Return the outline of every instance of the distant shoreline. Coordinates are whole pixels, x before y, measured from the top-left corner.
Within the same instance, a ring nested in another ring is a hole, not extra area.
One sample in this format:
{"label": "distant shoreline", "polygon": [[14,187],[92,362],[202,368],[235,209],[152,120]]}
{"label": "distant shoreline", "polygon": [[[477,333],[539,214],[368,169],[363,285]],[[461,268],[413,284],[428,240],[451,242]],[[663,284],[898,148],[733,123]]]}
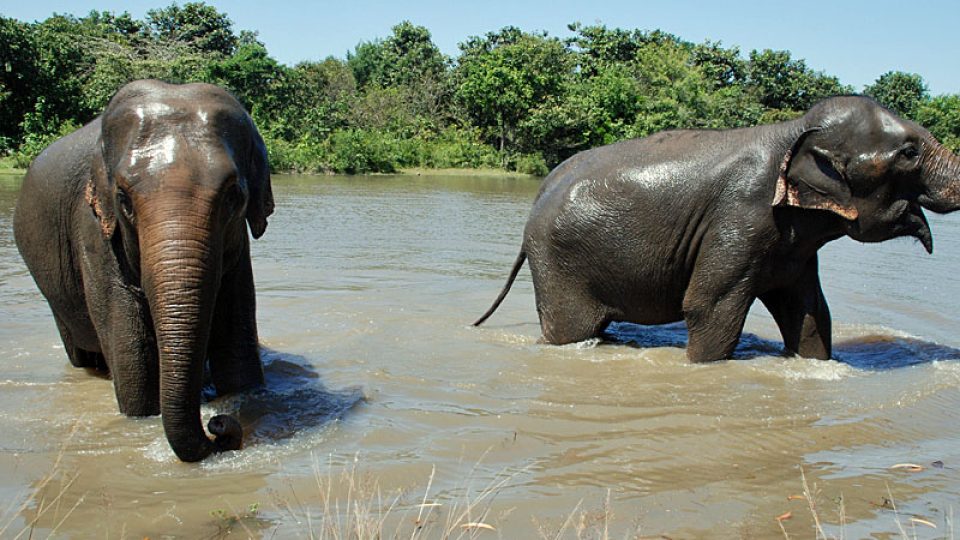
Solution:
{"label": "distant shoreline", "polygon": [[[403,168],[394,173],[376,173],[372,175],[381,176],[396,175],[405,176],[481,176],[526,179],[533,179],[537,176],[494,168]],[[0,159],[0,174],[5,175],[25,174],[27,169],[14,167]],[[280,171],[274,174],[284,174],[323,177],[331,174],[319,173],[302,173],[294,171]],[[372,174],[360,174],[356,175],[336,174],[344,176],[369,176]]]}
{"label": "distant shoreline", "polygon": [[513,171],[507,171],[502,169],[488,168],[410,168],[398,170],[398,174],[403,175],[426,176],[486,176],[509,177],[529,179],[530,178],[537,178],[537,176]]}

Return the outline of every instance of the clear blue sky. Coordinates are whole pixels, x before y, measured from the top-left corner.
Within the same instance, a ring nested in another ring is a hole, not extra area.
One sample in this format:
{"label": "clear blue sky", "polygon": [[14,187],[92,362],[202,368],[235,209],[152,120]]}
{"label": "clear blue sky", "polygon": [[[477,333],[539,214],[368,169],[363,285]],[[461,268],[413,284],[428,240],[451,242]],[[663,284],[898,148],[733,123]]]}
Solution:
{"label": "clear blue sky", "polygon": [[[933,94],[960,93],[960,0],[811,0],[787,3],[779,0],[712,1],[700,0],[651,1],[487,0],[461,2],[456,0],[392,1],[359,0],[323,1],[208,0],[233,20],[235,30],[256,30],[272,56],[289,66],[303,60],[319,60],[331,55],[342,58],[360,42],[388,36],[393,25],[405,19],[428,28],[440,50],[449,55],[457,55],[457,44],[467,38],[512,25],[528,31],[545,30],[554,36],[568,37],[567,24],[578,20],[585,24],[602,23],[610,27],[666,30],[689,41],[718,40],[725,46],[738,46],[744,55],[752,49],[787,49],[811,67],[836,76],[859,91],[886,71],[897,70],[918,73],[924,78]],[[26,21],[42,20],[56,12],[84,15],[93,9],[124,12],[141,19],[147,10],[172,4],[171,0],[2,0],[0,14]]]}

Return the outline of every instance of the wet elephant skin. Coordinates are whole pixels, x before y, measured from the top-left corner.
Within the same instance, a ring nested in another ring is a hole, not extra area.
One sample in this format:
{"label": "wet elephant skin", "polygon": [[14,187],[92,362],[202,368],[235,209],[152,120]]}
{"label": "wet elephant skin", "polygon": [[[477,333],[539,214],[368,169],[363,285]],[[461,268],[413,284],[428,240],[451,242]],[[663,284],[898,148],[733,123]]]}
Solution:
{"label": "wet elephant skin", "polygon": [[212,442],[203,431],[199,412],[203,373],[207,366],[217,393],[229,393],[263,384],[263,373],[258,351],[254,285],[250,259],[247,223],[255,239],[263,235],[273,204],[264,142],[241,104],[224,90],[208,84],[173,85],[150,80],[132,82],[119,90],[99,118],[52,144],[32,163],[25,177],[14,220],[15,241],[36,283],[49,304],[72,365],[110,371],[120,411],[130,416],[162,415],[165,434],[175,453],[184,461],[199,461],[215,450],[239,448],[242,435],[238,421],[228,416],[214,417],[207,428],[218,438]]}
{"label": "wet elephant skin", "polygon": [[529,259],[543,339],[550,344],[564,344],[599,337],[612,320],[648,325],[685,320],[689,333],[687,357],[696,362],[728,358],[736,346],[750,305],[759,298],[775,318],[788,351],[807,357],[825,359],[831,356],[831,318],[819,277],[817,253],[824,244],[845,235],[862,242],[878,242],[902,236],[913,236],[931,253],[932,237],[922,208],[943,214],[960,208],[960,160],[919,125],[900,118],[866,97],[835,97],[819,103],[799,119],[778,124],[731,130],[681,130],[664,132],[579,153],[557,167],[543,182],[524,230],[522,246],[510,276],[494,305],[475,324],[479,325],[497,309],[525,261]]}

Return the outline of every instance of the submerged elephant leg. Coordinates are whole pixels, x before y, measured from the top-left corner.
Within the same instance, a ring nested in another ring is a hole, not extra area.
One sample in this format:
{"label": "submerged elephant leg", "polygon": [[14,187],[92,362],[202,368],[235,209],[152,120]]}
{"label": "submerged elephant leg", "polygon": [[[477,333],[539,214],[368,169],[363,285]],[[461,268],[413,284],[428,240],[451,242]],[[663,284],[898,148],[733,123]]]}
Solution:
{"label": "submerged elephant leg", "polygon": [[593,338],[599,338],[610,321],[605,317],[601,315],[594,309],[586,309],[581,312],[568,312],[559,314],[541,315],[541,327],[544,341],[551,344],[558,345],[581,342]]}
{"label": "submerged elephant leg", "polygon": [[66,352],[71,363],[74,367],[83,368],[88,368],[100,370],[106,370],[107,368],[104,357],[101,353],[83,349],[77,346],[70,330],[60,317],[54,312],[54,319]]}
{"label": "submerged elephant leg", "polygon": [[146,308],[133,299],[123,302],[111,301],[112,313],[106,316],[100,328],[109,329],[101,332],[101,344],[106,362],[112,378],[120,412],[129,416],[150,416],[160,414],[159,391],[159,374],[158,359],[154,336],[144,321]]}
{"label": "submerged elephant leg", "polygon": [[610,322],[607,308],[595,300],[576,293],[567,293],[556,299],[553,295],[542,295],[546,298],[538,298],[537,307],[544,341],[551,344],[560,345],[584,341],[588,339],[601,337],[603,331]]}
{"label": "submerged elephant leg", "polygon": [[536,306],[540,321],[542,333],[542,341],[555,345],[569,344],[600,337],[609,321],[609,309],[587,293],[586,286],[566,276],[559,275],[537,258],[530,258],[530,266],[535,292]]}
{"label": "submerged elephant leg", "polygon": [[791,352],[807,358],[826,359],[831,358],[831,319],[828,306],[822,291],[815,258],[804,271],[800,278],[791,286],[771,291],[760,296],[760,298],[777,323],[783,337],[785,348]]}
{"label": "submerged elephant leg", "polygon": [[112,377],[120,412],[129,416],[151,416],[160,414],[159,387],[159,368],[157,350],[153,333],[146,323],[149,319],[147,307],[131,292],[125,294],[116,294],[110,298],[111,307],[108,314],[103,318],[100,335],[108,337],[101,339],[104,356]]}
{"label": "submerged elephant leg", "polygon": [[218,394],[223,395],[255,387],[264,384],[263,370],[259,352],[255,307],[255,291],[251,263],[248,257],[243,256],[235,268],[223,276],[217,297],[208,348],[211,378]]}
{"label": "submerged elephant leg", "polygon": [[98,303],[89,303],[88,310],[99,340],[105,363],[111,374],[120,412],[129,416],[150,416],[160,414],[159,397],[159,370],[157,346],[146,301],[140,289],[122,283],[116,261],[110,259],[109,255],[92,253],[84,260],[83,275],[97,275],[100,279],[88,279],[84,281],[86,299],[101,299]]}
{"label": "submerged elephant leg", "polygon": [[750,303],[740,298],[727,297],[716,304],[712,309],[696,310],[685,314],[688,331],[687,357],[693,362],[706,362],[730,358],[740,338]]}
{"label": "submerged elephant leg", "polygon": [[689,288],[683,303],[684,318],[688,329],[688,338],[687,353],[688,359],[694,362],[705,362],[730,358],[740,338],[749,308],[755,298],[746,291],[746,286],[742,284],[719,295],[713,292],[722,288],[709,285],[704,286],[702,282],[700,291],[710,291],[705,293]]}

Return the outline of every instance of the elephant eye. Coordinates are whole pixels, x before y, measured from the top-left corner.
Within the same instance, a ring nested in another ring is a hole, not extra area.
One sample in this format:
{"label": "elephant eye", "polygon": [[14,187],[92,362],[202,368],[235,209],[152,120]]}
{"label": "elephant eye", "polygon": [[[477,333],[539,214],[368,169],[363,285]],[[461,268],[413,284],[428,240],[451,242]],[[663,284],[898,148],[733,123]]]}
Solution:
{"label": "elephant eye", "polygon": [[900,154],[906,159],[911,161],[916,159],[919,155],[919,151],[916,146],[909,145],[901,149]]}
{"label": "elephant eye", "polygon": [[227,189],[225,194],[225,201],[226,205],[230,210],[232,212],[238,212],[243,208],[245,201],[244,191],[239,182],[233,182]]}
{"label": "elephant eye", "polygon": [[121,211],[128,220],[132,220],[134,217],[134,209],[130,198],[126,191],[121,188],[118,188],[116,194],[116,201]]}

